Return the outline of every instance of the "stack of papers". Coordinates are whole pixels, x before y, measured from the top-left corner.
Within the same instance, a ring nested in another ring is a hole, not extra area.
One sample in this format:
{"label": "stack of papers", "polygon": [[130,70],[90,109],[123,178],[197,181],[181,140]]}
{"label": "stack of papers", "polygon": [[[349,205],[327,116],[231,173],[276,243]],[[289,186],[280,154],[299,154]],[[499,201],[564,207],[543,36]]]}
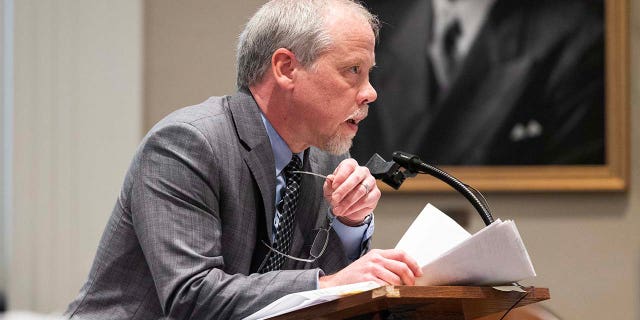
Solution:
{"label": "stack of papers", "polygon": [[536,276],[532,263],[514,222],[509,220],[504,222],[498,219],[472,236],[448,216],[428,203],[395,247],[403,250],[416,259],[421,267],[424,275],[416,280],[416,285],[494,285],[511,283]]}
{"label": "stack of papers", "polygon": [[381,286],[373,281],[371,281],[352,284],[302,292],[295,293],[287,295],[273,302],[255,313],[243,320],[253,320],[269,318],[311,306],[325,302],[334,300],[344,296],[371,290]]}

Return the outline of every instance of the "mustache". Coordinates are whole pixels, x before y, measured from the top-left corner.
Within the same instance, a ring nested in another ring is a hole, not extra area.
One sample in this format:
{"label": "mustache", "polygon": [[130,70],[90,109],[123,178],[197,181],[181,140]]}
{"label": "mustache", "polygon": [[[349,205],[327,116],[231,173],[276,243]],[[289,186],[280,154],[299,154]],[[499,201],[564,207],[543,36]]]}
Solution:
{"label": "mustache", "polygon": [[348,117],[344,120],[346,121],[350,119],[361,119],[361,120],[367,117],[368,116],[368,112],[369,106],[367,105],[363,106],[358,109]]}

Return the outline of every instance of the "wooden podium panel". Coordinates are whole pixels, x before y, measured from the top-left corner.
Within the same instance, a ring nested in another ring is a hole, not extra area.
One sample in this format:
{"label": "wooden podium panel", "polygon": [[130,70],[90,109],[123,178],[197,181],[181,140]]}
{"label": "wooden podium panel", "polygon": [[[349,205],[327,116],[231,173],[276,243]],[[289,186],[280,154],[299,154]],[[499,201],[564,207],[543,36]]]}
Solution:
{"label": "wooden podium panel", "polygon": [[550,295],[548,288],[526,288],[526,293],[513,291],[505,292],[488,287],[464,286],[387,286],[343,297],[339,299],[296,311],[273,318],[278,320],[291,319],[424,319],[442,320],[474,319],[499,312],[504,312],[513,307],[515,308],[549,299]]}

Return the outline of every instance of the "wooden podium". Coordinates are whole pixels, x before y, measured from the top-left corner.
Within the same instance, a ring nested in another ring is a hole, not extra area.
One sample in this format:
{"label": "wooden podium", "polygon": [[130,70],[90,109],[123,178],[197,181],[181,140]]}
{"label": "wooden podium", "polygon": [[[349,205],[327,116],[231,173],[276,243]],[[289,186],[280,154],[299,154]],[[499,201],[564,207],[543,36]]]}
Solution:
{"label": "wooden podium", "polygon": [[278,320],[291,319],[424,319],[435,320],[474,319],[545,300],[550,298],[549,289],[529,287],[526,293],[514,291],[506,292],[497,290],[490,287],[462,286],[386,286],[375,289],[347,296],[339,299],[289,313],[273,318]]}

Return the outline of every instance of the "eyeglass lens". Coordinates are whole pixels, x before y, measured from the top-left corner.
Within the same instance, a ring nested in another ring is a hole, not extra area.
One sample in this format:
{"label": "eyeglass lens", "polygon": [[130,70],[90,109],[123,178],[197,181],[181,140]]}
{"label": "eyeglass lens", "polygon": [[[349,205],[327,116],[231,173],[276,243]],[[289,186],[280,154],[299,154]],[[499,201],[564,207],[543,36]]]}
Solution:
{"label": "eyeglass lens", "polygon": [[327,246],[328,242],[328,240],[329,230],[325,229],[320,229],[316,235],[312,244],[311,251],[310,249],[310,254],[313,258],[317,258],[321,256],[324,252]]}

